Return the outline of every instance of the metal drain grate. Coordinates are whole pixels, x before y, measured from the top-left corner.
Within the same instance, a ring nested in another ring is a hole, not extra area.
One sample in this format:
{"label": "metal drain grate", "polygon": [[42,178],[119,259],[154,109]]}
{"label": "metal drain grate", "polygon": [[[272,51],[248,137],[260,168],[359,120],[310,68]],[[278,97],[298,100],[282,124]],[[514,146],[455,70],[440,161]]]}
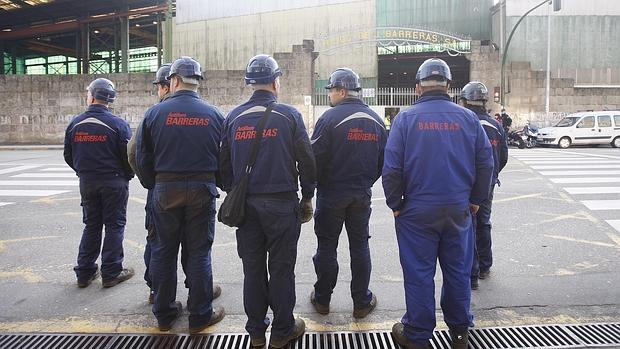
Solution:
{"label": "metal drain grate", "polygon": [[[186,335],[106,334],[0,334],[0,349],[151,349],[250,349],[250,339],[247,334],[217,334],[192,336]],[[599,324],[523,326],[474,329],[470,330],[469,345],[470,349],[547,348],[574,348],[620,346],[620,323],[603,323]],[[307,333],[298,341],[290,345],[289,349],[399,349],[388,331],[380,332],[346,332],[324,333]],[[432,344],[435,349],[450,349],[450,339],[448,331],[440,330],[434,333]]]}

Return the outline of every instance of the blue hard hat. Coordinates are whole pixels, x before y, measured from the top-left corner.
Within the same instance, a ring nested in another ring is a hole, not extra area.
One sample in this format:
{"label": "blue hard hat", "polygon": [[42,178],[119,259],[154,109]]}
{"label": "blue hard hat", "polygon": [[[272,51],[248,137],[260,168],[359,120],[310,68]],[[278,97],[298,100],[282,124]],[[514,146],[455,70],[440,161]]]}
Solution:
{"label": "blue hard hat", "polygon": [[348,90],[359,91],[362,89],[359,76],[352,70],[348,68],[339,68],[330,75],[327,86],[325,86],[326,89],[330,89],[339,87]]}
{"label": "blue hard hat", "polygon": [[186,56],[182,56],[174,61],[171,66],[169,72],[167,76],[167,80],[170,80],[172,76],[176,74],[182,77],[193,78],[198,80],[202,80],[203,78],[200,65],[197,61],[190,57]]}
{"label": "blue hard hat", "polygon": [[246,85],[251,84],[269,84],[276,80],[282,73],[275,59],[269,55],[263,54],[252,57],[246,66],[245,81]]}
{"label": "blue hard hat", "polygon": [[436,78],[438,77],[448,81],[452,80],[451,72],[449,67],[446,62],[441,59],[435,58],[425,60],[419,68],[416,75],[416,82],[427,79],[432,77]]}
{"label": "blue hard hat", "polygon": [[116,91],[113,82],[105,78],[97,78],[90,83],[87,88],[91,95],[93,97],[98,100],[103,101],[110,103],[114,102],[116,95]]}
{"label": "blue hard hat", "polygon": [[154,85],[161,84],[168,84],[169,86],[169,81],[167,78],[171,69],[171,63],[165,63],[157,70],[155,79],[153,82]]}
{"label": "blue hard hat", "polygon": [[465,85],[461,91],[459,99],[464,99],[470,101],[488,101],[489,95],[487,87],[481,82],[476,81],[472,81]]}

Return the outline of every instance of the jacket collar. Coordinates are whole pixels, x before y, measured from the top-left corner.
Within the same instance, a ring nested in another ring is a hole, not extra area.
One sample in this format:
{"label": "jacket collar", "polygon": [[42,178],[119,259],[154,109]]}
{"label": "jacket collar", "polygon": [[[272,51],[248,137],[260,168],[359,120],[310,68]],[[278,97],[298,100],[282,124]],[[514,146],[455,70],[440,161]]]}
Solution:
{"label": "jacket collar", "polygon": [[109,111],[108,107],[100,104],[93,104],[89,105],[87,110],[90,112],[107,112]]}
{"label": "jacket collar", "polygon": [[177,91],[168,98],[173,98],[181,96],[190,96],[195,98],[199,98],[199,96],[197,92],[188,90],[181,90]]}
{"label": "jacket collar", "polygon": [[265,90],[256,90],[254,92],[250,98],[250,101],[255,102],[264,102],[265,104],[269,104],[273,102],[277,102],[277,98],[273,92]]}
{"label": "jacket collar", "polygon": [[423,94],[420,97],[414,104],[422,103],[427,101],[436,100],[444,100],[451,101],[450,97],[447,93],[439,91],[430,91]]}

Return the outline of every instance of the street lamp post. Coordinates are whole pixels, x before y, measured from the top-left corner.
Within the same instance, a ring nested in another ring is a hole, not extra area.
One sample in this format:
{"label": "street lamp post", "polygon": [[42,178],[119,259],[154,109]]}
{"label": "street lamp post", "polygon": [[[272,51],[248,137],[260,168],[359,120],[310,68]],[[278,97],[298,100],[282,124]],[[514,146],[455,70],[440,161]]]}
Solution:
{"label": "street lamp post", "polygon": [[[553,4],[553,10],[558,12],[561,8],[561,0],[544,0],[537,5],[526,12],[517,22],[513,28],[509,36],[503,51],[501,69],[500,94],[500,102],[503,107],[505,104],[505,66],[507,55],[508,49],[514,34],[519,25],[523,20],[526,16],[546,3]],[[504,30],[501,27],[500,30]]]}

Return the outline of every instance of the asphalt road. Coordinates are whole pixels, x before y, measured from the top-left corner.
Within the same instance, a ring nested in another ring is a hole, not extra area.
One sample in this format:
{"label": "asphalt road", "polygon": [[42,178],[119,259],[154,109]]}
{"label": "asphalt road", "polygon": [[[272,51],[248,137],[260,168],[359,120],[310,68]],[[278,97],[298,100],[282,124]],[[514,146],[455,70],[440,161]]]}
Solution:
{"label": "asphalt road", "polygon": [[[493,213],[494,264],[490,278],[482,281],[472,300],[476,326],[620,321],[620,150],[609,148],[571,148],[566,150],[550,149],[511,149],[511,159],[501,175],[502,186],[496,189]],[[73,270],[82,229],[77,179],[62,161],[62,150],[0,151],[0,332],[155,332],[156,322],[146,301],[148,292],[141,275],[144,271],[142,256],[145,242],[145,231],[143,227],[145,191],[135,179],[131,183],[125,243],[125,265],[137,269],[136,277],[111,289],[102,289],[100,279],[84,290],[76,288]],[[373,193],[373,210],[370,227],[373,268],[371,287],[378,297],[378,308],[364,320],[354,320],[351,315],[353,305],[349,293],[350,274],[347,241],[343,233],[339,252],[340,274],[328,317],[313,313],[308,297],[315,279],[311,258],[316,248],[312,222],[303,225],[296,268],[297,314],[306,320],[310,331],[388,329],[402,316],[404,309],[403,277],[399,262],[392,215],[385,205],[381,185],[376,184]],[[242,268],[236,250],[234,230],[218,223],[213,251],[214,280],[223,287],[223,296],[215,302],[226,307],[227,318],[207,332],[244,332],[245,317],[242,302]],[[178,299],[185,303],[187,293],[182,284],[183,276],[179,268]],[[173,332],[187,333],[187,318],[175,324]],[[439,267],[436,278],[437,296],[442,283]],[[445,328],[438,308],[438,325]]]}

